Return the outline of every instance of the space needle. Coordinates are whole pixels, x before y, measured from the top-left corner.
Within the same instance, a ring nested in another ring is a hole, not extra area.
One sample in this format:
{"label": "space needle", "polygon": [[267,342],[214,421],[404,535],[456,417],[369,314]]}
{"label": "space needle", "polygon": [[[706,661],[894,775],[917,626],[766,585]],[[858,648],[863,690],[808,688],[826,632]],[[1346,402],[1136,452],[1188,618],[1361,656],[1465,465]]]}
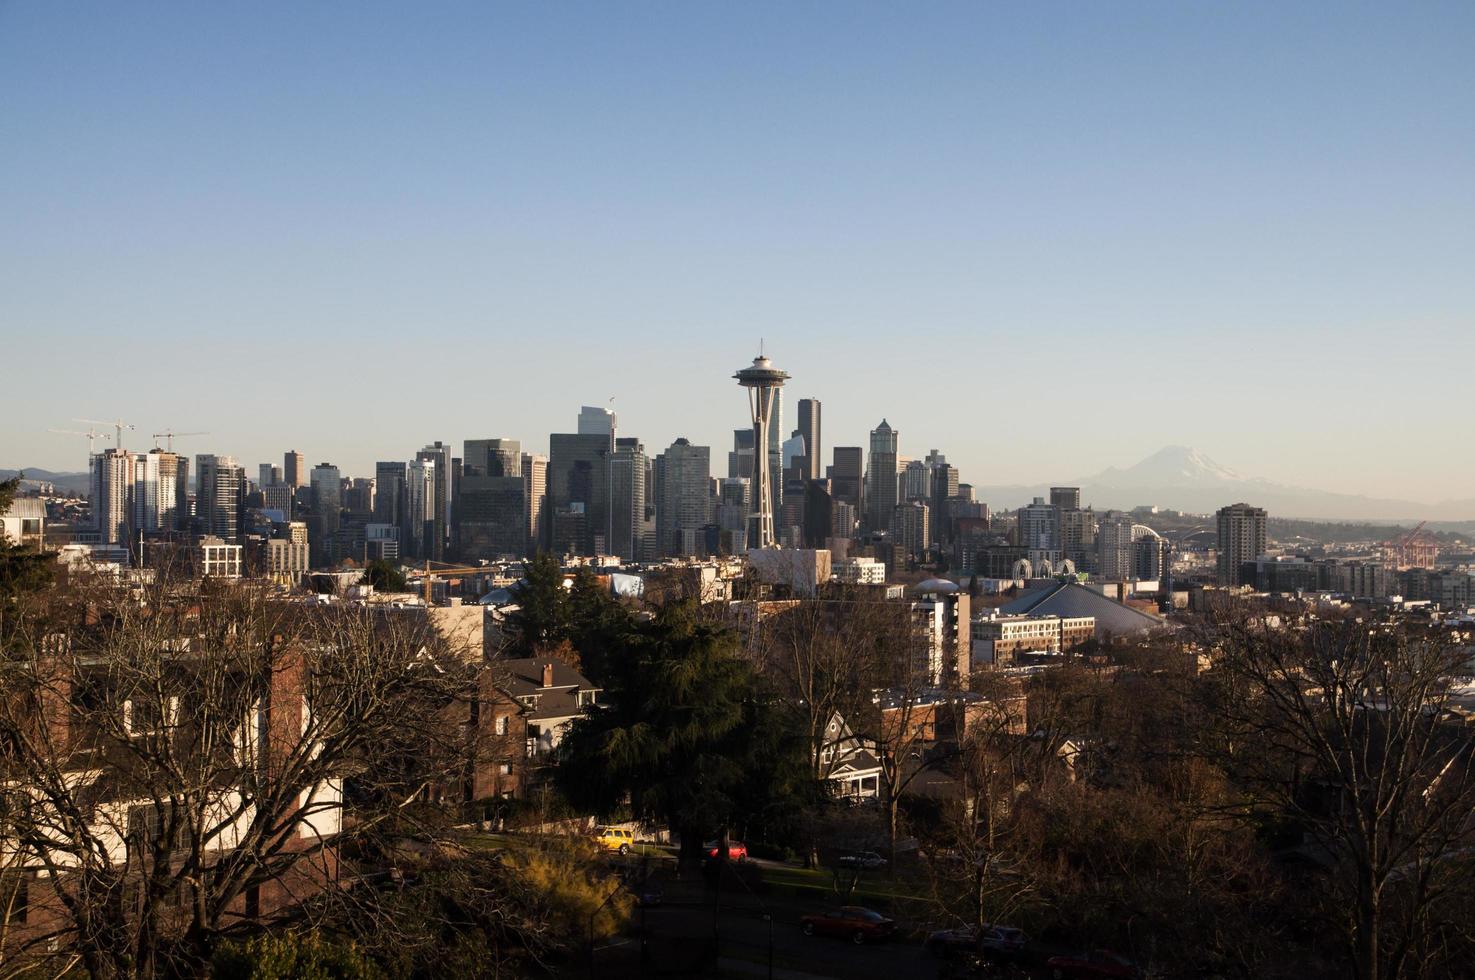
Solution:
{"label": "space needle", "polygon": [[775,393],[789,378],[788,374],[774,367],[770,359],[760,353],[751,366],[739,370],[733,377],[748,391],[751,416],[754,430],[754,464],[750,514],[748,520],[748,539],[751,548],[770,548],[775,546],[773,503],[768,443]]}

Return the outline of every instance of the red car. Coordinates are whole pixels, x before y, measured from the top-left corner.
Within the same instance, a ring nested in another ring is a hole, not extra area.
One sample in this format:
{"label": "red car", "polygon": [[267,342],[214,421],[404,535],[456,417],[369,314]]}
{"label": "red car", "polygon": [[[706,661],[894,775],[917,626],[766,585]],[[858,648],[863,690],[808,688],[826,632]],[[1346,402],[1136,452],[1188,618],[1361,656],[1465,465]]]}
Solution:
{"label": "red car", "polygon": [[1142,976],[1141,971],[1129,960],[1107,950],[1095,950],[1086,953],[1051,957],[1047,962],[1054,980],[1069,978],[1128,978],[1136,980]]}
{"label": "red car", "polygon": [[806,936],[825,935],[848,938],[857,945],[887,938],[894,932],[895,924],[893,920],[863,907],[846,906],[838,909],[807,915],[801,918],[801,929]]}
{"label": "red car", "polygon": [[[728,841],[728,859],[737,862],[744,862],[749,858],[745,843],[738,841]],[[704,845],[709,859],[719,859],[721,852],[720,842],[709,842]]]}

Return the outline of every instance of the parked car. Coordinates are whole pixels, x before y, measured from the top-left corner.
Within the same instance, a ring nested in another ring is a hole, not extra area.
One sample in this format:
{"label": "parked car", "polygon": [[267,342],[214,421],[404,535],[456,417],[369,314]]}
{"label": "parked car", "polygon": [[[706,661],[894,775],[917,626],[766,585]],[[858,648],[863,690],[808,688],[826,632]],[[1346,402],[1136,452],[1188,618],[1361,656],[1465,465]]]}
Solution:
{"label": "parked car", "polygon": [[1136,980],[1143,975],[1135,964],[1122,956],[1106,950],[1096,950],[1074,955],[1064,955],[1052,957],[1046,962],[1054,980],[1065,980],[1069,978],[1129,978]]}
{"label": "parked car", "polygon": [[604,850],[618,853],[622,855],[628,854],[632,849],[635,843],[635,837],[632,830],[606,826],[595,827],[594,837],[597,844]]}
{"label": "parked car", "polygon": [[982,929],[970,926],[935,931],[928,936],[925,944],[927,949],[936,955],[947,956],[960,952],[977,952],[1001,959],[1017,957],[1023,953],[1028,943],[1028,937],[1023,931],[1009,926],[986,924]]}
{"label": "parked car", "polygon": [[855,906],[847,906],[836,909],[806,915],[801,918],[801,929],[806,936],[822,935],[846,938],[857,944],[884,939],[892,935],[895,928],[895,921],[867,908]]}
{"label": "parked car", "polygon": [[[748,853],[745,843],[738,841],[728,841],[728,859],[737,862],[745,862],[748,858]],[[719,859],[721,852],[720,841],[713,841],[703,844],[709,859]]]}
{"label": "parked car", "polygon": [[837,862],[841,867],[860,868],[867,870],[875,870],[885,867],[888,863],[886,859],[874,851],[864,851],[845,854],[840,857]]}

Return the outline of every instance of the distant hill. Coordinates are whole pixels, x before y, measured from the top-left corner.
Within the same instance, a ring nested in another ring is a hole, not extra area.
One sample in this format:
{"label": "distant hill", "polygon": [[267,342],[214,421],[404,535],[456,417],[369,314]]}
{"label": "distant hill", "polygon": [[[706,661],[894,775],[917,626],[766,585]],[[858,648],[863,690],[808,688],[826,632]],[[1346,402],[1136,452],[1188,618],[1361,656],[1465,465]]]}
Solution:
{"label": "distant hill", "polygon": [[85,472],[55,472],[37,468],[33,469],[28,468],[20,471],[13,469],[0,469],[0,480],[8,480],[20,472],[24,473],[23,485],[46,482],[85,495],[90,491],[90,474]]}
{"label": "distant hill", "polygon": [[[1325,520],[1416,522],[1420,520],[1458,522],[1475,519],[1475,498],[1448,501],[1430,505],[1412,501],[1371,497],[1292,486],[1240,475],[1190,447],[1169,446],[1126,469],[1110,468],[1076,481],[1062,481],[1058,485],[1081,486],[1083,503],[1102,509],[1150,505],[1196,513],[1209,513],[1223,506],[1241,501],[1264,508],[1275,516]],[[977,497],[998,508],[1013,508],[1029,502],[1035,496],[1048,496],[1048,486],[974,486]]]}

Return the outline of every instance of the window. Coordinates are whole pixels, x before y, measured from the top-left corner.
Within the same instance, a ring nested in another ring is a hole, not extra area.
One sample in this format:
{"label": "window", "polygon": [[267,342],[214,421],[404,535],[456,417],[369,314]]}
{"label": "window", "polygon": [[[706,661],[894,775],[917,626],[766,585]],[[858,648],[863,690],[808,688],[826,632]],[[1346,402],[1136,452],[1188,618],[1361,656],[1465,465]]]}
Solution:
{"label": "window", "polygon": [[496,718],[495,725],[495,733],[498,735],[505,735],[509,733],[510,721],[509,716],[505,715],[500,715]]}
{"label": "window", "polygon": [[505,763],[505,762],[500,765],[499,770],[500,774],[505,776],[511,774],[511,767],[510,763]]}

